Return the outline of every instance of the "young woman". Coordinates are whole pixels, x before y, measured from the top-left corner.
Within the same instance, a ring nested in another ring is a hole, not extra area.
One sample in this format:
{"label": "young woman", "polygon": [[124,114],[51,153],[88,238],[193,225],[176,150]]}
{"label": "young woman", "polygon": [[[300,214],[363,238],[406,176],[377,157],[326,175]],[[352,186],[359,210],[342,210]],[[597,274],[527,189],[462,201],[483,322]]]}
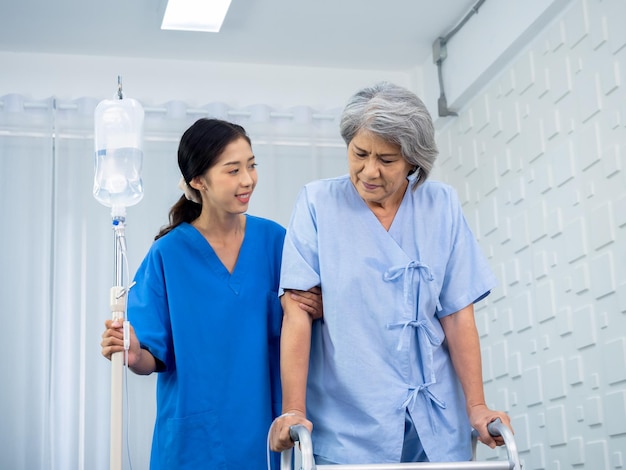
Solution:
{"label": "young woman", "polygon": [[[178,151],[178,164],[183,177],[181,184],[184,194],[170,210],[170,224],[161,230],[135,276],[136,285],[129,291],[128,306],[131,336],[127,365],[134,373],[145,375],[158,371],[157,410],[151,457],[151,469],[266,469],[266,438],[271,422],[280,411],[279,342],[282,314],[278,293],[281,258],[285,229],[275,222],[245,214],[257,182],[256,162],[249,137],[241,126],[215,119],[200,119],[183,134]],[[121,324],[108,320],[101,344],[103,355],[108,358],[115,352],[124,350]],[[303,309],[315,317],[321,313],[321,300],[318,292],[292,293]]]}

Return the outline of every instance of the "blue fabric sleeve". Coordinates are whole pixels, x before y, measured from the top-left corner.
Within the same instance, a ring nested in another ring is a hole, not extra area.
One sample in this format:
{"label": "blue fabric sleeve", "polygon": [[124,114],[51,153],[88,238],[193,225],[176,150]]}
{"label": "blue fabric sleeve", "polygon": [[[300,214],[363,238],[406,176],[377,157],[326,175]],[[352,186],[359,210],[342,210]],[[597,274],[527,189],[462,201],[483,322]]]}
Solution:
{"label": "blue fabric sleeve", "polygon": [[134,328],[142,348],[148,350],[156,359],[164,364],[166,371],[174,368],[174,359],[172,353],[171,330],[162,263],[154,244],[140,266],[135,276],[135,284],[129,292],[128,305],[128,317]]}
{"label": "blue fabric sleeve", "polygon": [[315,209],[308,201],[306,186],[301,191],[297,199],[286,234],[283,250],[280,285],[282,294],[283,289],[290,289],[307,290],[320,284],[317,232],[315,217]]}
{"label": "blue fabric sleeve", "polygon": [[456,312],[469,305],[479,301],[488,295],[493,287],[497,284],[496,279],[471,230],[464,215],[455,191],[450,187],[450,215],[452,222],[452,231],[451,250],[443,282],[440,298],[440,302],[442,309],[436,316],[442,317]]}

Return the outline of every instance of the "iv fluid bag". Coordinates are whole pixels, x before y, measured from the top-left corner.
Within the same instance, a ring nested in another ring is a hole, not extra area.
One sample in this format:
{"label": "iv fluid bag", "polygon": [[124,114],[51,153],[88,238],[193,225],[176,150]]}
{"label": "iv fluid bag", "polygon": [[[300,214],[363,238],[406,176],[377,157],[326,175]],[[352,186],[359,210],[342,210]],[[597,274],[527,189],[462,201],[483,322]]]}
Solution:
{"label": "iv fluid bag", "polygon": [[143,130],[144,110],[138,102],[132,99],[122,98],[123,99],[104,100],[99,103],[95,111],[95,171],[93,191],[94,197],[102,204],[109,207],[123,208],[131,206],[139,202],[143,196],[143,185],[141,177],[143,154]]}

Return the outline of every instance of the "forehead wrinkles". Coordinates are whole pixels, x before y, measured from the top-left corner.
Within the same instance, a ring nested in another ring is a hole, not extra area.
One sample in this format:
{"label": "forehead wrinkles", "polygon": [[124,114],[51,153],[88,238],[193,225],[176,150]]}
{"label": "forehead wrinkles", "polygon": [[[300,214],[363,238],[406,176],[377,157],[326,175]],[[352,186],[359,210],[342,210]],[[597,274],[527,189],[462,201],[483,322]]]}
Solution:
{"label": "forehead wrinkles", "polygon": [[363,129],[357,133],[351,143],[357,149],[378,155],[393,156],[400,156],[402,155],[400,146],[392,142],[386,140],[374,133]]}

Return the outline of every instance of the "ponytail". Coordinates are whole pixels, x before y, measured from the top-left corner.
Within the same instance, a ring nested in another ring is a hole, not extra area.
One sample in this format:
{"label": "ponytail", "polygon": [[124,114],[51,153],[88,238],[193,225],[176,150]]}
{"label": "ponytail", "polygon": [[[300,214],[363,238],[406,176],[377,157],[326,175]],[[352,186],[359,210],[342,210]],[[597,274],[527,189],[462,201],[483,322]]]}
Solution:
{"label": "ponytail", "polygon": [[202,209],[202,205],[188,200],[184,194],[171,208],[169,212],[169,224],[161,228],[159,232],[155,237],[155,240],[157,240],[171,231],[183,222],[190,223],[199,217]]}

